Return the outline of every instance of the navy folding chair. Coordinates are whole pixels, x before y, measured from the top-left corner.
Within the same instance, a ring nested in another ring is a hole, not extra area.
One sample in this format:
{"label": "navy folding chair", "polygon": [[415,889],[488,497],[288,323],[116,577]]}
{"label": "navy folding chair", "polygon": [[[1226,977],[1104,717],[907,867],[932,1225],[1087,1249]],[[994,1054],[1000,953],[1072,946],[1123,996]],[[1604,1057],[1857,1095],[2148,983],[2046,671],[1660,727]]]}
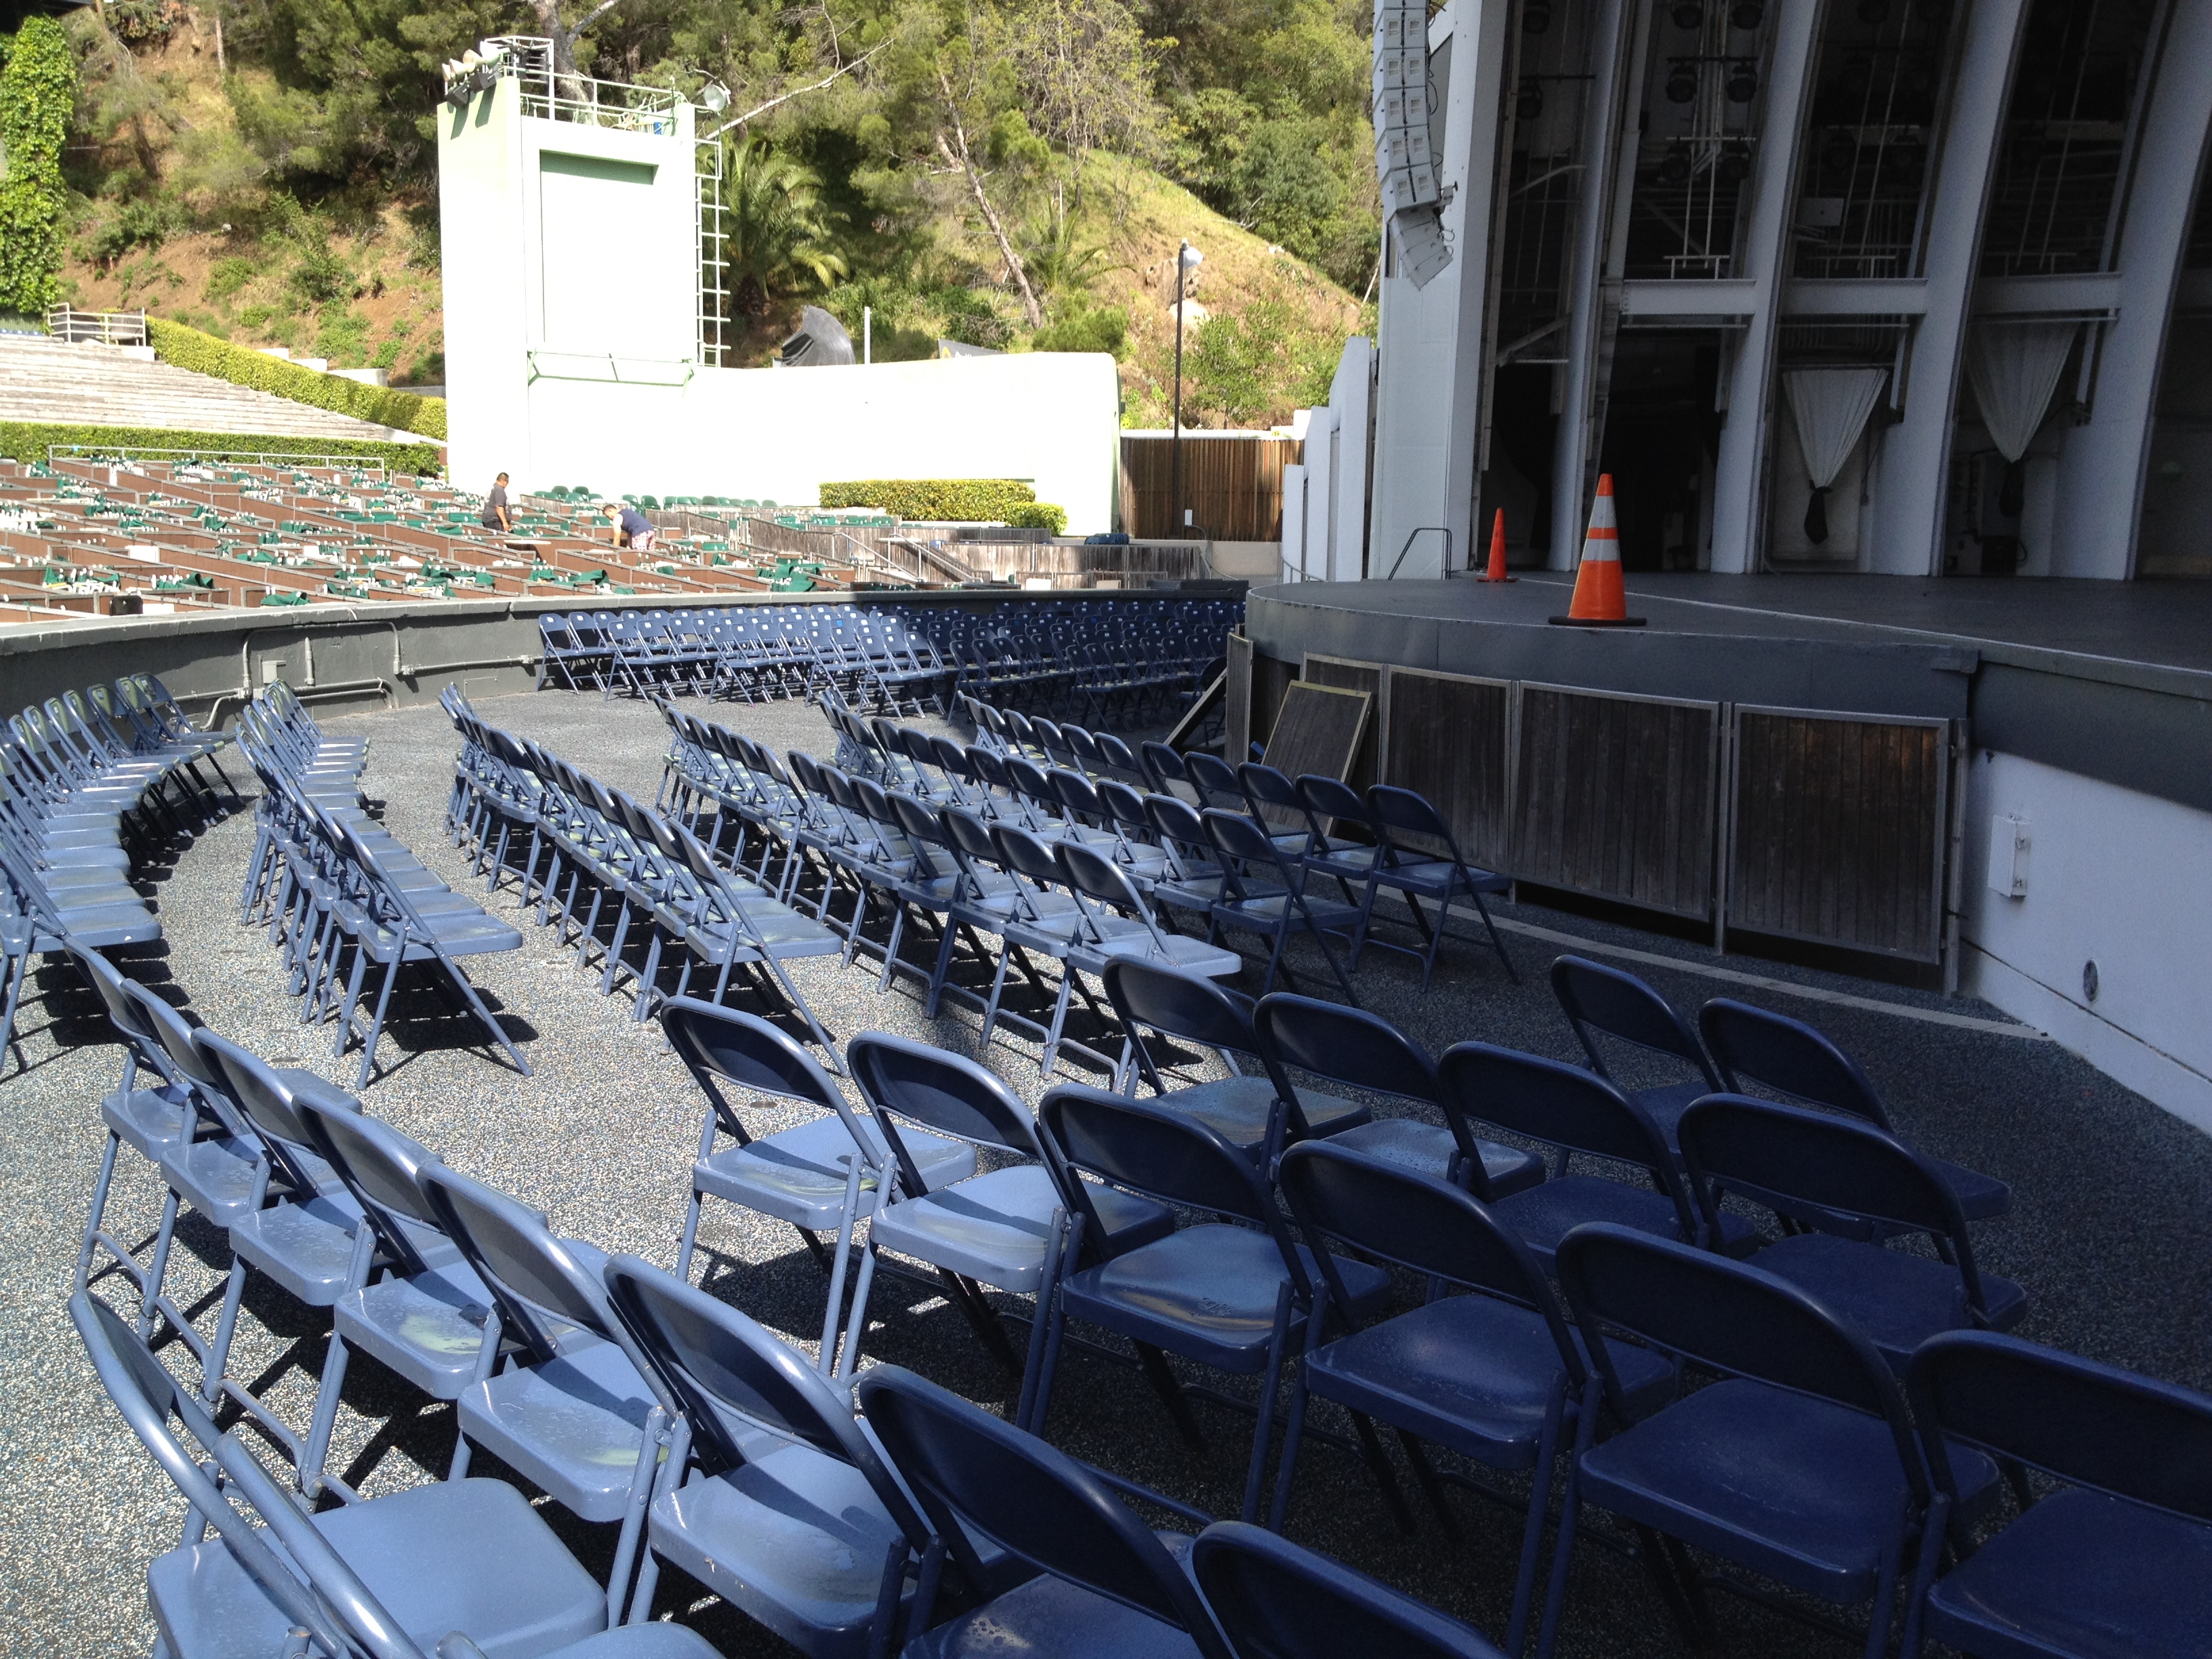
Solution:
{"label": "navy folding chair", "polygon": [[[1593,1445],[1598,1413],[1585,1413],[1559,1528],[1539,1656],[1549,1653],[1567,1580],[1580,1505],[1595,1504],[1644,1534],[1644,1557],[1694,1646],[1712,1639],[1705,1586],[1733,1588],[1731,1580],[1699,1572],[1683,1546],[1706,1551],[1806,1596],[1838,1607],[1871,1606],[1864,1646],[1868,1659],[1881,1659],[1889,1643],[1898,1594],[1941,1540],[1929,1513],[1935,1492],[1896,1377],[1863,1334],[1798,1288],[1753,1266],[1626,1228],[1599,1223],[1576,1228],[1559,1248],[1557,1273],[1604,1384],[1607,1413],[1625,1428]],[[1638,1419],[1615,1353],[1621,1336],[1678,1357],[1722,1378]],[[1997,1468],[1980,1454],[1960,1449],[1948,1455],[1964,1512],[1976,1516],[1998,1486]]]}
{"label": "navy folding chair", "polygon": [[[1147,1376],[1189,1444],[1204,1443],[1185,1390],[1164,1361],[1167,1352],[1231,1374],[1261,1376],[1242,1516],[1256,1517],[1281,1369],[1310,1320],[1322,1317],[1311,1251],[1293,1243],[1272,1194],[1249,1158],[1208,1125],[1158,1101],[1139,1101],[1076,1085],[1048,1092],[1038,1114],[1069,1167],[1155,1201],[1226,1219],[1189,1224],[1159,1240],[1117,1250],[1108,1239],[1086,1182],[1073,1185],[1083,1214],[1071,1251],[1090,1240],[1097,1259],[1060,1279],[1033,1419],[1041,1429],[1049,1409],[1052,1372],[1066,1316],[1121,1334],[1133,1344]],[[1346,1261],[1338,1269],[1347,1302],[1361,1317],[1378,1306],[1389,1286],[1385,1273],[1364,1263]],[[1247,1410],[1245,1403],[1206,1389],[1203,1395]]]}
{"label": "navy folding chair", "polygon": [[[856,1389],[866,1419],[918,1501],[928,1528],[913,1624],[920,1632],[903,1650],[912,1659],[978,1659],[1017,1653],[1039,1659],[1233,1659],[1183,1563],[1189,1540],[1147,1528],[1096,1474],[1034,1437],[900,1367],[884,1365],[866,1372]],[[936,1624],[933,1589],[947,1558],[968,1583],[993,1597],[984,1604]],[[994,1546],[1011,1559],[994,1565],[987,1554]]]}
{"label": "navy folding chair", "polygon": [[[1689,1024],[1647,983],[1623,970],[1567,954],[1553,960],[1550,979],[1556,998],[1587,1057],[1591,1071],[1614,1082],[1651,1117],[1671,1147],[1678,1148],[1675,1125],[1692,1103],[1707,1094],[1724,1092],[1723,1086]],[[1693,1074],[1688,1079],[1635,1089],[1615,1078],[1596,1039],[1601,1036],[1680,1063]]]}
{"label": "navy folding chair", "polygon": [[1346,1659],[1346,1656],[1390,1656],[1392,1659],[1501,1659],[1498,1650],[1475,1632],[1426,1605],[1361,1574],[1258,1528],[1235,1522],[1219,1522],[1202,1531],[1191,1549],[1191,1566],[1202,1594],[1237,1659]]}
{"label": "navy folding chair", "polygon": [[1224,878],[1222,892],[1211,907],[1211,927],[1253,932],[1267,937],[1272,945],[1261,990],[1271,991],[1292,929],[1299,927],[1310,935],[1350,1003],[1360,1006],[1345,968],[1326,939],[1329,931],[1351,939],[1361,920],[1358,908],[1306,894],[1308,872],[1273,842],[1256,821],[1240,813],[1209,809],[1200,817]]}
{"label": "navy folding chair", "polygon": [[2014,1466],[2026,1465],[2062,1484],[1977,1547],[1971,1528],[1953,1525],[1949,1535],[1960,1559],[1918,1597],[1905,1637],[1904,1659],[1915,1659],[1923,1636],[1986,1659],[2099,1659],[2203,1652],[2212,1613],[2212,1399],[2135,1373],[1999,1334],[1960,1332],[1932,1338],[1914,1357],[1906,1381],[1913,1412],[1936,1481],[1939,1516],[1966,1508],[1954,1447],[1972,1447]]}
{"label": "navy folding chair", "polygon": [[[1801,1021],[1729,999],[1713,999],[1700,1009],[1698,1026],[1727,1091],[1741,1094],[1747,1080],[1777,1093],[1866,1120],[1895,1133],[1879,1094],[1857,1063],[1816,1029]],[[2001,1180],[1940,1158],[1929,1160],[1956,1194],[1967,1221],[1986,1219],[2008,1212],[2012,1199],[2011,1188]]]}
{"label": "navy folding chair", "polygon": [[660,1565],[665,1561],[814,1659],[854,1659],[886,1651],[918,1518],[855,1421],[848,1398],[799,1352],[742,1313],[638,1257],[619,1255],[605,1264],[605,1285],[612,1310],[678,1401],[678,1425],[645,1515],[647,1550],[627,1615],[633,1627],[648,1627]]}
{"label": "navy folding chair", "polygon": [[[1979,1272],[1956,1196],[1928,1160],[1881,1128],[1825,1112],[1738,1096],[1717,1095],[1698,1101],[1681,1120],[1681,1148],[1690,1183],[1706,1218],[1709,1237],[1719,1224],[1721,1195],[1729,1193],[1786,1216],[1811,1209],[1866,1221],[1872,1239],[1845,1237],[1826,1231],[1796,1231],[1762,1249],[1754,1259],[1761,1268],[1798,1285],[1861,1327],[1900,1375],[1917,1346],[1935,1334],[1960,1328],[2008,1329],[2022,1316],[2027,1298],[2019,1284]],[[1935,1246],[1936,1258],[1879,1243],[1910,1234],[1925,1238]]]}
{"label": "navy folding chair", "polygon": [[1254,1032],[1270,1075],[1286,1080],[1292,1069],[1413,1103],[1442,1117],[1442,1126],[1410,1116],[1389,1116],[1348,1127],[1341,1144],[1371,1156],[1462,1185],[1486,1202],[1496,1202],[1544,1182],[1547,1166],[1535,1152],[1477,1136],[1462,1103],[1443,1084],[1435,1061],[1413,1036],[1382,1017],[1313,999],[1279,993],[1261,1000],[1254,1013]]}
{"label": "navy folding chair", "polygon": [[[1649,1115],[1608,1081],[1571,1064],[1481,1042],[1455,1044],[1438,1061],[1439,1078],[1463,1115],[1556,1147],[1559,1158],[1550,1180],[1498,1201],[1498,1208],[1547,1267],[1568,1230],[1587,1222],[1611,1222],[1670,1239],[1710,1243],[1733,1255],[1744,1255],[1758,1243],[1754,1228],[1734,1212],[1716,1212],[1711,1239],[1668,1146]],[[1577,1153],[1642,1174],[1642,1181],[1573,1170],[1571,1158]]]}
{"label": "navy folding chair", "polygon": [[[1394,1427],[1431,1504],[1448,1528],[1453,1526],[1441,1479],[1455,1478],[1501,1500],[1504,1494],[1463,1477],[1440,1477],[1421,1449],[1425,1441],[1493,1469],[1528,1474],[1531,1482],[1505,1649],[1516,1656],[1523,1650],[1557,1455],[1575,1440],[1580,1413],[1597,1407],[1586,1353],[1570,1330],[1540,1265],[1509,1224],[1457,1187],[1329,1142],[1313,1142],[1286,1152],[1278,1174],[1285,1198],[1308,1242],[1325,1240],[1425,1276],[1431,1290],[1425,1304],[1361,1328],[1338,1290],[1340,1257],[1325,1251],[1318,1260],[1345,1333],[1324,1341],[1320,1321],[1309,1321],[1308,1346],[1298,1364],[1270,1527],[1280,1531],[1291,1494],[1309,1396],[1332,1401],[1352,1413],[1369,1462],[1402,1529],[1410,1522],[1370,1419]],[[1626,1395],[1639,1413],[1656,1407],[1674,1386],[1673,1366],[1656,1354],[1626,1348],[1615,1357]]]}
{"label": "navy folding chair", "polygon": [[[1402,896],[1424,936],[1422,989],[1426,989],[1438,948],[1448,934],[1451,904],[1457,899],[1472,903],[1486,930],[1480,940],[1496,952],[1511,982],[1519,983],[1516,969],[1483,899],[1510,890],[1510,878],[1471,865],[1462,854],[1448,823],[1426,798],[1411,790],[1378,784],[1367,790],[1368,821],[1379,837],[1378,854],[1370,863],[1353,954],[1354,965],[1372,921],[1377,892],[1387,887]],[[1420,908],[1423,897],[1435,902],[1437,914],[1432,925]]]}
{"label": "navy folding chair", "polygon": [[[1139,1079],[1167,1103],[1209,1124],[1228,1141],[1263,1165],[1269,1165],[1284,1146],[1316,1135],[1340,1134],[1371,1121],[1369,1109],[1319,1091],[1297,1089],[1266,1060],[1254,1026],[1254,1001],[1210,978],[1163,963],[1121,959],[1107,964],[1103,981],[1126,1036],[1117,1079],[1124,1092],[1133,1095]],[[1228,1068],[1231,1075],[1170,1089],[1143,1036],[1146,1030],[1212,1048]],[[1260,1061],[1262,1070],[1256,1077],[1242,1072],[1238,1061],[1245,1055]]]}
{"label": "navy folding chair", "polygon": [[[705,1197],[711,1196],[790,1224],[831,1277],[820,1348],[825,1371],[833,1362],[853,1231],[860,1216],[860,1194],[882,1177],[889,1153],[878,1134],[860,1120],[823,1068],[786,1033],[753,1015],[681,997],[661,1006],[659,1023],[708,1101],[677,1265],[678,1277],[688,1277]],[[975,1148],[917,1133],[908,1143],[918,1165],[933,1182],[951,1182],[975,1172]],[[814,1110],[811,1120],[757,1139],[747,1126],[733,1097],[791,1103]],[[834,1234],[834,1248],[825,1252],[817,1235]]]}

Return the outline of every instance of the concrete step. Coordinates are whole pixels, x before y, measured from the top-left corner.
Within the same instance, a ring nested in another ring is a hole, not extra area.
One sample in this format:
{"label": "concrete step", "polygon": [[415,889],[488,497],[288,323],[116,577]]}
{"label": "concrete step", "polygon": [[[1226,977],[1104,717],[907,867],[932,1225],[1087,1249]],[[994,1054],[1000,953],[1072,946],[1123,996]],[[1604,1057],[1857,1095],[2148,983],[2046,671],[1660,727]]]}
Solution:
{"label": "concrete step", "polygon": [[162,363],[137,361],[116,349],[89,343],[65,343],[27,336],[0,336],[0,420],[180,429],[278,436],[390,441],[414,435]]}

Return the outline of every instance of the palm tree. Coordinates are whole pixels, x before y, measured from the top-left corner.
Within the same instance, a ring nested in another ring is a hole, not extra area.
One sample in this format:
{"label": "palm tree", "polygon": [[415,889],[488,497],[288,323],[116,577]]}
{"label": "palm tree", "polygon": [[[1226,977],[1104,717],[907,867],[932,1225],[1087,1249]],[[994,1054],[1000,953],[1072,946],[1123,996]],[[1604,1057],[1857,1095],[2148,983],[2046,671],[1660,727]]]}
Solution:
{"label": "palm tree", "polygon": [[776,153],[766,139],[749,137],[732,143],[726,153],[723,194],[726,252],[736,309],[755,318],[768,312],[775,291],[797,288],[808,282],[824,287],[847,274],[848,264],[835,245],[844,216],[823,203],[820,179],[811,168],[791,157]]}

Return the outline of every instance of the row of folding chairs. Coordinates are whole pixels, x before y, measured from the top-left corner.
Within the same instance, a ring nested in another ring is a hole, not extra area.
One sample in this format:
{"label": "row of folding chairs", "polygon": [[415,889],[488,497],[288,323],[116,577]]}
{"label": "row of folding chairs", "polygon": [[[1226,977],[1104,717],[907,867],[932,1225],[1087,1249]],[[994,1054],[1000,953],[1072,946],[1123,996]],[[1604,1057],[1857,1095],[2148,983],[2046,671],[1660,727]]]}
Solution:
{"label": "row of folding chairs", "polygon": [[[356,1089],[370,1085],[402,971],[419,969],[472,1018],[489,1042],[526,1076],[532,1068],[462,969],[463,959],[520,951],[520,933],[450,886],[372,816],[356,782],[368,761],[365,742],[324,734],[294,696],[271,688],[241,713],[240,745],[263,785],[256,814],[256,836],[240,894],[240,924],[262,926],[280,951],[289,993],[298,1000],[301,1023],[333,1025],[332,1055],[343,1059],[357,1039],[362,1049]],[[368,978],[372,968],[381,969],[372,994]]]}
{"label": "row of folding chairs", "polygon": [[523,903],[584,968],[596,969],[602,994],[612,994],[626,974],[634,986],[633,1018],[647,1018],[671,967],[678,972],[672,994],[685,994],[696,972],[711,975],[717,1002],[735,985],[755,994],[777,1014],[797,1018],[817,1041],[828,1042],[785,963],[843,952],[839,937],[757,883],[720,864],[690,830],[560,759],[542,746],[484,722],[458,691],[448,687],[444,701],[463,742],[448,810],[455,842],[466,848],[489,893],[510,879],[519,885]]}
{"label": "row of folding chairs", "polygon": [[[196,728],[158,678],[142,674],[56,696],[11,716],[0,746],[0,959],[4,959],[4,1006],[0,1006],[0,1052],[14,1047],[15,1019],[33,958],[56,954],[68,933],[93,939],[104,948],[157,942],[162,933],[152,904],[132,883],[133,870],[225,815],[236,797],[216,754],[228,739]],[[204,763],[222,782],[220,795],[201,769]]]}
{"label": "row of folding chairs", "polygon": [[[660,1571],[669,1564],[808,1655],[996,1651],[1012,1633],[1037,1653],[1153,1652],[1171,1631],[1218,1659],[1370,1650],[1484,1659],[1496,1650],[1434,1610],[1258,1529],[1230,1523],[1180,1540],[1152,1533],[1083,1465],[916,1376],[888,1365],[846,1387],[743,1312],[650,1263],[556,1233],[544,1215],[456,1170],[318,1078],[278,1068],[202,1028],[84,949],[77,959],[102,995],[128,1055],[70,1315],[109,1400],[189,1506],[185,1540],[149,1565],[149,1601],[170,1651],[298,1652],[453,1659],[470,1653],[689,1656],[714,1652],[695,1633],[652,1620]],[[370,1499],[329,1465],[331,1432],[351,1356],[360,1352],[456,1413],[456,1448],[445,1480]],[[328,1354],[304,1432],[228,1372],[246,1280],[257,1275],[331,1322]],[[234,1261],[216,1333],[204,1336],[161,1287],[167,1245],[185,1204],[228,1232]],[[127,1139],[168,1187],[155,1261],[140,1266],[100,1228],[117,1148]],[[579,1522],[616,1531],[611,1571],[593,1579],[515,1486],[468,1475],[477,1449],[518,1472]],[[137,1318],[94,1292],[110,1275],[88,1265],[96,1249],[137,1270]],[[217,1414],[236,1411],[285,1456],[276,1470]],[[181,1381],[159,1352],[182,1345],[198,1363],[197,1387]],[[212,1185],[212,1168],[252,1180]]]}
{"label": "row of folding chairs", "polygon": [[[1637,1546],[1694,1642],[1711,1639],[1705,1589],[1686,1543],[1811,1597],[1868,1609],[1867,1651],[1887,1650],[1902,1600],[1905,1648],[1990,1631],[2022,1613],[2092,1633],[2114,1616],[2166,1634],[2187,1626],[2136,1592],[2152,1579],[2179,1591],[2211,1540],[2203,1496],[2161,1470],[2160,1458],[2205,1446],[2212,1401],[1996,1334],[2021,1311],[2019,1287],[1979,1273],[1948,1170],[1864,1119],[1721,1091],[1679,1114],[1672,1142],[1633,1099],[1593,1071],[1471,1042],[1435,1061],[1375,1016],[1291,996],[1245,1005],[1200,978],[1117,963],[1107,981],[1137,1026],[1259,1057],[1266,1112],[1240,1111],[1217,1079],[1143,1099],[1068,1084],[1030,1109],[988,1068],[930,1046],[872,1032],[851,1039],[843,1065],[867,1112],[784,1033],[738,1011],[680,1000],[660,1009],[663,1027],[711,1103],[678,1273],[689,1280],[700,1204],[709,1196],[836,1237],[817,1371],[854,1376],[878,1272],[911,1275],[949,1295],[1020,1383],[1013,1425],[1042,1437],[1069,1323],[1121,1337],[1194,1443],[1194,1400],[1238,1406],[1256,1421],[1243,1513],[1257,1516],[1280,1380],[1292,1393],[1269,1526],[1282,1528],[1303,1445],[1341,1444],[1366,1460],[1403,1528],[1412,1523],[1374,1430],[1395,1431],[1426,1496],[1445,1517],[1445,1484],[1473,1485],[1527,1514],[1504,1651],[1553,1649],[1578,1534]],[[2134,1565],[2109,1583],[2122,1552],[2097,1540],[2114,1506],[2088,1493],[2057,1517],[2038,1505],[1975,1552],[2001,1501],[2005,1456],[2150,1503],[2126,1523]],[[1568,1156],[1637,1168],[1650,1184],[1545,1170],[1542,1158],[1470,1137],[1475,1116]],[[1386,1119],[1289,1080],[1291,1074],[1407,1097],[1437,1109],[1444,1129]],[[1707,1027],[1769,1059],[1808,1029],[1755,1011]],[[2071,1443],[2097,1427],[2081,1391],[2111,1401],[2140,1437],[2120,1459]],[[1260,1380],[1258,1405],[1178,1381],[1162,1357]],[[1035,1298],[1024,1358],[985,1296],[989,1291]],[[762,1099],[815,1114],[799,1127],[749,1135],[746,1106]],[[2094,1551],[2095,1569],[2048,1585],[2051,1541]],[[855,1209],[868,1221],[851,1313],[840,1320]],[[1203,1511],[1097,1469],[1105,1484],[1206,1524]],[[1349,1413],[1356,1439],[1319,1427],[1316,1400]],[[1740,1210],[1765,1207],[1783,1236],[1753,1234]],[[1557,1538],[1546,1583],[1541,1542],[1557,1494]],[[1482,1475],[1437,1468],[1429,1449],[1449,1450]],[[1525,1498],[1491,1484],[1498,1474],[1528,1477]],[[1686,1389],[1685,1366],[1718,1375],[1715,1388]],[[1426,1293],[1392,1297],[1391,1269]],[[1607,1511],[1621,1528],[1589,1528],[1585,1510]]]}

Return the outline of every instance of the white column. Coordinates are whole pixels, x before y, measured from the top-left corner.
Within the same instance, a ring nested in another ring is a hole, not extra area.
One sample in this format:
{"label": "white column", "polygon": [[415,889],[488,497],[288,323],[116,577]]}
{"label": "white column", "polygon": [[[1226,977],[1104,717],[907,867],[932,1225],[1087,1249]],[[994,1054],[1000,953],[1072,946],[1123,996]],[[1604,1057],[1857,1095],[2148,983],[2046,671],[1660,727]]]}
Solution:
{"label": "white column", "polygon": [[1336,418],[1334,408],[1326,406],[1314,410],[1305,440],[1304,465],[1307,480],[1304,534],[1306,554],[1304,577],[1310,580],[1328,580],[1335,578],[1334,551],[1337,516],[1333,491],[1336,477]]}
{"label": "white column", "polygon": [[1372,343],[1361,335],[1348,338],[1331,387],[1331,411],[1334,417],[1334,478],[1332,484],[1333,517],[1329,579],[1334,580],[1360,580],[1367,573],[1367,499],[1372,425],[1375,358]]}
{"label": "white column", "polygon": [[2159,378],[2212,119],[2212,0],[2173,0],[2148,94],[2132,179],[2122,182],[2129,192],[2118,252],[2119,315],[2106,328],[2089,423],[2068,434],[2058,463],[2057,524],[2051,543],[2050,574],[2119,579],[2132,575]]}
{"label": "white column", "polygon": [[1720,432],[1713,491],[1711,568],[1736,574],[1754,568],[1764,538],[1765,483],[1777,331],[1791,252],[1790,232],[1797,190],[1798,161],[1822,0],[1779,0],[1765,93],[1765,123],[1758,140],[1741,268],[1730,273],[1755,283],[1748,324],[1741,334],[1729,381],[1727,413]]}
{"label": "white column", "polygon": [[1903,419],[1882,433],[1882,494],[1875,504],[1875,532],[1870,545],[1871,568],[1882,574],[1940,574],[1951,445],[1960,377],[1987,200],[1994,175],[2010,78],[2028,9],[2027,0],[1974,0],[1962,9],[1963,35],[1929,210],[1923,266],[1926,308],[1912,336],[1904,389]]}
{"label": "white column", "polygon": [[1283,471],[1281,537],[1282,581],[1304,580],[1306,566],[1305,537],[1306,525],[1307,470],[1304,464],[1286,464]]}
{"label": "white column", "polygon": [[[1465,568],[1472,516],[1480,406],[1482,336],[1491,264],[1486,242],[1492,218],[1510,0],[1451,0],[1430,27],[1431,73],[1443,100],[1443,137],[1438,150],[1441,183],[1451,195],[1441,217],[1453,251],[1453,261],[1423,289],[1401,275],[1381,279],[1371,545],[1385,570],[1416,526],[1441,526],[1450,531],[1454,562]],[[1403,578],[1439,575],[1443,538],[1431,533],[1418,538],[1399,574]]]}

